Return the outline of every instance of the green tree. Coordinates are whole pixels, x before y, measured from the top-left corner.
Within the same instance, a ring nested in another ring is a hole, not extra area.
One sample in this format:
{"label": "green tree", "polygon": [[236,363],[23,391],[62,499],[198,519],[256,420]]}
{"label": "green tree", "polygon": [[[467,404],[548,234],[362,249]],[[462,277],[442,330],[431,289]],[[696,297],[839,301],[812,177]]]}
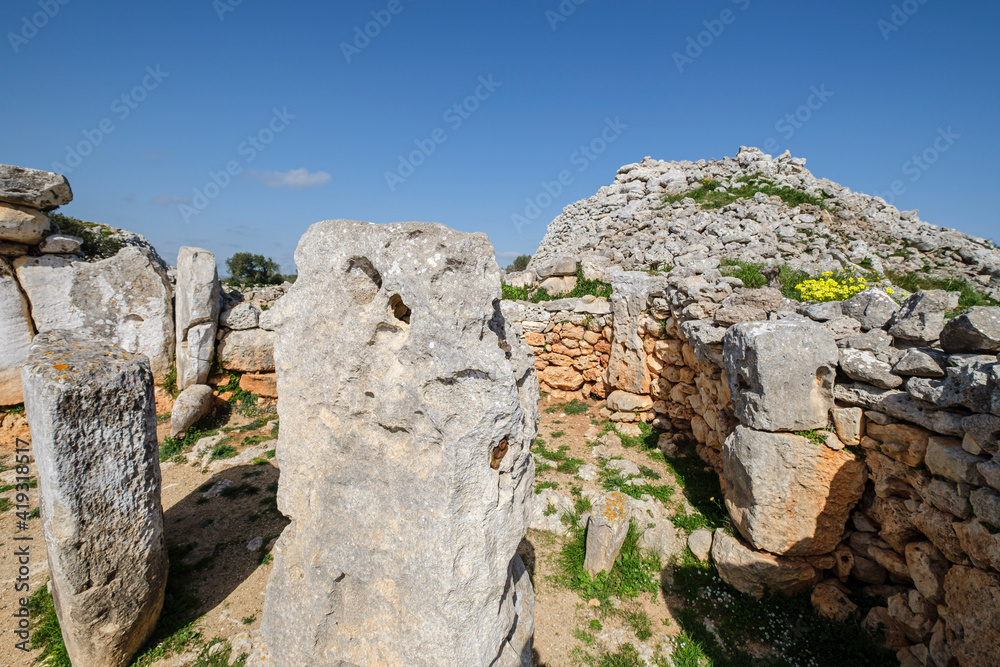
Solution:
{"label": "green tree", "polygon": [[531,255],[520,255],[505,269],[508,271],[522,271],[526,269],[528,264],[531,259]]}
{"label": "green tree", "polygon": [[234,282],[246,284],[279,284],[283,281],[279,272],[280,266],[270,257],[266,258],[262,255],[245,252],[238,252],[225,261],[231,277]]}

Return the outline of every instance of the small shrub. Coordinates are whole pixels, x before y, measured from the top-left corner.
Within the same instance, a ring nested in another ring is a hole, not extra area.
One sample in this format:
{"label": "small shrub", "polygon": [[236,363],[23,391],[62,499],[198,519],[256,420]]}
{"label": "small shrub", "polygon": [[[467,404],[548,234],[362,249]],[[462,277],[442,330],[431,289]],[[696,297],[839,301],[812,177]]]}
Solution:
{"label": "small shrub", "polygon": [[105,259],[114,255],[125,246],[113,229],[103,224],[84,221],[57,213],[50,213],[49,218],[59,229],[64,234],[78,237],[83,239],[81,250],[84,257],[89,260]]}
{"label": "small shrub", "polygon": [[237,456],[239,452],[231,444],[221,444],[215,446],[211,451],[209,462],[217,460],[222,460],[232,458]]}
{"label": "small shrub", "polygon": [[1000,303],[983,292],[966,279],[951,279],[937,278],[912,272],[907,274],[887,271],[886,275],[893,284],[909,292],[937,289],[956,292],[960,293],[959,310],[976,306],[998,306]]}

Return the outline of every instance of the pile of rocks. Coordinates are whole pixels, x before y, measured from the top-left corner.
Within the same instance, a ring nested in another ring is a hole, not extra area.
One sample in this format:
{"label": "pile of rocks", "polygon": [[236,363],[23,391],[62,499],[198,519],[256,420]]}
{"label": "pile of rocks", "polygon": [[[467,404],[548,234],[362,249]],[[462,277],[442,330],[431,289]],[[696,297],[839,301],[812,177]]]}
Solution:
{"label": "pile of rocks", "polygon": [[[904,273],[924,271],[947,278],[964,277],[1000,299],[1000,252],[992,242],[926,223],[913,211],[901,212],[878,197],[857,193],[827,179],[816,179],[805,167],[805,160],[785,154],[774,158],[755,148],[741,147],[737,155],[720,160],[667,162],[648,159],[619,168],[614,184],[601,188],[595,196],[569,205],[551,224],[528,268],[529,274],[515,279],[530,282],[567,257],[592,262],[596,270],[609,266],[633,271],[669,267],[717,268],[721,259],[732,257],[769,264],[786,264],[814,275],[863,264],[879,271],[892,270]],[[777,187],[787,187],[822,200],[824,208],[811,203],[789,206],[779,197],[760,193],[714,210],[705,209],[690,197],[663,206],[664,195],[684,195],[707,181],[715,181],[728,190],[741,185],[740,178],[766,178]]]}
{"label": "pile of rocks", "polygon": [[144,238],[100,225],[100,235],[121,240],[121,248],[112,256],[98,260],[81,254],[84,239],[58,233],[45,212],[72,201],[72,193],[65,178],[57,174],[0,164],[0,406],[22,403],[19,369],[27,355],[28,346],[35,334],[64,329],[96,334],[130,352],[146,354],[156,380],[164,380],[171,369],[174,350],[172,292],[165,264]]}

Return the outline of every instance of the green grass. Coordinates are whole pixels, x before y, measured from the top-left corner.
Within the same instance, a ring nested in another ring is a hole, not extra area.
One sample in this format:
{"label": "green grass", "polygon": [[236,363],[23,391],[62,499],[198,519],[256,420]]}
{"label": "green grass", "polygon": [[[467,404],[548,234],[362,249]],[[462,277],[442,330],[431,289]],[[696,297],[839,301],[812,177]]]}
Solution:
{"label": "green grass", "polygon": [[[555,451],[546,449],[543,444],[539,444],[540,441],[536,439],[533,450],[536,454],[556,463],[556,471],[567,474],[574,474],[586,463],[583,460],[571,457],[566,453],[570,447],[566,445],[561,446]],[[536,473],[540,466],[536,462]]]}
{"label": "green grass", "polygon": [[535,494],[540,494],[543,490],[550,489],[555,489],[559,487],[559,483],[555,481],[545,481],[536,484],[535,489]]}
{"label": "green grass", "polygon": [[599,297],[609,297],[613,291],[610,284],[601,281],[584,279],[581,267],[577,267],[577,283],[573,290],[567,294],[559,296],[550,295],[545,289],[537,288],[518,288],[502,283],[502,298],[506,300],[520,300],[538,303],[564,298],[577,298],[588,295]]}
{"label": "green grass", "polygon": [[[688,602],[687,606],[674,614],[684,632],[675,643],[675,665],[726,667],[754,667],[768,665],[835,665],[846,667],[897,665],[892,653],[874,644],[855,619],[839,625],[820,616],[812,609],[808,592],[793,598],[777,594],[758,600],[735,590],[719,578],[713,566],[698,562],[687,549],[675,564],[673,592]],[[762,644],[771,652],[755,658],[747,649]],[[715,632],[709,631],[704,624],[705,617],[713,620]]]}
{"label": "green grass", "polygon": [[760,176],[747,174],[736,179],[736,185],[726,191],[720,190],[721,182],[704,180],[699,186],[684,193],[666,195],[662,198],[664,206],[678,202],[689,197],[693,199],[704,209],[718,209],[733,203],[739,199],[751,199],[758,191],[770,196],[778,196],[788,207],[796,207],[804,204],[813,205],[823,209],[827,208],[822,197],[818,197],[801,190],[787,186],[780,186],[771,180]]}
{"label": "green grass", "polygon": [[577,415],[584,414],[588,411],[590,406],[586,403],[577,399],[573,399],[567,403],[557,404],[547,408],[543,411],[548,414],[564,413],[567,415]]}
{"label": "green grass", "polygon": [[559,558],[560,572],[557,576],[557,581],[578,592],[585,601],[596,597],[605,606],[613,595],[622,599],[632,599],[643,593],[656,594],[659,585],[658,578],[661,568],[658,555],[642,552],[638,546],[639,530],[631,523],[619,556],[610,573],[600,572],[593,578],[584,570],[583,565],[586,549],[586,528],[578,526],[562,549]]}
{"label": "green grass", "polygon": [[826,437],[814,429],[808,429],[810,430],[799,431],[795,431],[794,434],[807,439],[812,443],[819,446],[826,446]]}
{"label": "green grass", "polygon": [[217,460],[222,460],[236,457],[239,452],[232,445],[221,443],[212,448],[209,462]]}
{"label": "green grass", "polygon": [[12,501],[8,498],[0,498],[0,513],[6,512],[10,510],[13,506]]}
{"label": "green grass", "polygon": [[159,457],[161,462],[169,460],[189,449],[200,439],[219,434],[228,417],[225,410],[218,410],[215,415],[204,417],[191,427],[188,430],[183,438],[164,438],[160,445],[160,452]]}
{"label": "green grass", "polygon": [[674,525],[689,531],[701,528],[715,529],[720,528],[728,528],[730,524],[728,515],[723,506],[721,489],[717,474],[706,468],[706,464],[695,453],[684,453],[666,459],[667,464],[682,487],[684,495],[690,505],[694,507],[699,514],[695,515],[678,515],[673,518]]}
{"label": "green grass", "polygon": [[[980,290],[967,280],[963,279],[946,279],[932,277],[918,272],[905,274],[891,271],[887,271],[886,276],[894,285],[910,292],[914,292],[922,290],[944,290],[960,293],[959,310],[976,306],[998,306],[1000,303]],[[957,314],[957,310],[949,315]]]}
{"label": "green grass", "polygon": [[259,488],[247,482],[244,482],[240,484],[227,487],[220,491],[219,496],[231,499],[247,496],[254,495],[260,492]]}
{"label": "green grass", "polygon": [[[768,266],[762,263],[749,262],[735,258],[726,258],[721,261],[720,270],[724,275],[739,278],[747,288],[760,288],[766,286],[767,280],[760,271]],[[786,265],[782,265],[778,276],[782,286],[781,291],[786,298],[801,301],[801,293],[794,287],[810,277],[808,273],[792,269]]]}
{"label": "green grass", "polygon": [[649,424],[640,421],[636,423],[640,431],[640,436],[632,436],[626,435],[612,425],[612,429],[620,436],[622,446],[626,448],[637,448],[647,450],[653,450],[658,449],[658,444],[659,434],[653,430]]}
{"label": "green grass", "polygon": [[53,599],[46,586],[42,585],[29,597],[28,606],[30,616],[32,620],[32,629],[30,646],[33,650],[42,649],[36,663],[50,667],[71,667],[71,663],[62,637]]}

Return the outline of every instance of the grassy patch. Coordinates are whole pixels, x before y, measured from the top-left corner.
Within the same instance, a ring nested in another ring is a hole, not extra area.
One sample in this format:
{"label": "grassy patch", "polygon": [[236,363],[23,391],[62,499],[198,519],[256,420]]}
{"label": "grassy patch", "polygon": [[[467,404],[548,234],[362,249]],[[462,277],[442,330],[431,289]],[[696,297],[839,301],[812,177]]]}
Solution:
{"label": "grassy patch", "polygon": [[812,443],[819,446],[826,446],[826,437],[821,433],[812,428],[808,430],[800,431],[795,431],[794,434],[807,439]]}
{"label": "grassy patch", "polygon": [[218,435],[228,416],[224,411],[218,411],[216,415],[204,417],[191,427],[187,431],[183,438],[164,438],[160,445],[160,452],[159,457],[161,462],[171,459],[194,446],[197,441],[203,438]]}
{"label": "grassy patch", "polygon": [[629,530],[619,556],[610,573],[600,572],[593,579],[583,568],[586,546],[586,528],[576,527],[570,540],[564,545],[559,557],[561,572],[557,577],[557,581],[577,592],[585,599],[596,598],[606,605],[612,595],[625,600],[633,598],[644,592],[655,595],[658,589],[657,577],[661,570],[659,557],[654,554],[643,553],[638,546],[639,532],[634,524],[630,524]]}
{"label": "grassy patch", "polygon": [[824,198],[812,195],[803,190],[778,184],[771,180],[758,175],[748,174],[738,177],[733,187],[724,190],[718,181],[705,179],[696,188],[680,194],[668,194],[663,197],[663,206],[678,202],[688,197],[693,199],[704,209],[718,209],[733,203],[739,199],[751,199],[756,193],[761,192],[769,196],[778,196],[789,208],[806,204],[826,209]]}
{"label": "grassy patch", "polygon": [[566,403],[554,405],[545,409],[544,412],[548,414],[564,413],[567,415],[576,415],[585,414],[588,410],[590,406],[584,402],[578,399],[574,399]]}
{"label": "grassy patch", "polygon": [[[976,306],[998,306],[1000,303],[983,292],[966,279],[950,279],[936,278],[920,273],[912,273],[904,274],[891,271],[887,271],[886,276],[893,284],[909,292],[938,289],[960,293],[959,309],[963,309]],[[957,311],[951,314],[957,314]]]}
{"label": "grassy patch", "polygon": [[555,481],[544,481],[536,484],[535,489],[535,494],[540,494],[543,490],[550,489],[555,489],[559,487],[559,483]]}
{"label": "grassy patch", "polygon": [[[764,287],[767,283],[767,279],[760,271],[768,266],[762,263],[755,263],[733,258],[726,258],[721,261],[720,270],[724,275],[740,279],[746,287],[755,289]],[[786,265],[782,265],[778,277],[782,285],[781,292],[787,298],[802,301],[801,293],[795,287],[810,278],[809,273],[792,269]]]}
{"label": "grassy patch", "polygon": [[706,464],[693,452],[667,458],[666,462],[678,481],[688,502],[698,511],[697,515],[679,514],[672,519],[675,526],[689,531],[701,528],[715,529],[730,527],[729,518],[721,502],[723,496],[717,474],[706,468]]}
{"label": "grassy patch", "polygon": [[611,285],[597,280],[588,280],[583,277],[582,268],[577,267],[577,283],[573,290],[567,294],[558,296],[551,295],[543,288],[519,288],[502,283],[502,298],[506,300],[516,300],[529,301],[533,303],[539,303],[564,298],[577,298],[588,295],[599,297],[609,297],[613,291]]}
{"label": "grassy patch", "polygon": [[41,653],[36,661],[49,667],[71,667],[71,663],[62,637],[53,599],[46,586],[42,585],[29,598],[28,608],[32,623],[31,646],[33,650],[41,649]]}
{"label": "grassy patch", "polygon": [[[556,451],[548,450],[536,440],[533,449],[536,454],[556,463],[556,471],[567,474],[574,474],[586,463],[583,460],[571,457],[566,453],[570,447],[566,445],[560,446]],[[536,473],[539,466],[536,462]]]}
{"label": "grassy patch", "polygon": [[209,462],[217,460],[222,460],[236,457],[238,455],[238,451],[231,444],[221,443],[212,448]]}
{"label": "grassy patch", "polygon": [[626,435],[616,428],[611,426],[620,437],[622,446],[626,448],[653,449],[658,449],[658,444],[659,434],[655,432],[649,424],[639,421],[637,424],[640,430],[640,436],[632,436]]}
{"label": "grassy patch", "polygon": [[0,498],[0,513],[8,512],[13,506],[12,501],[8,498]]}
{"label": "grassy patch", "polygon": [[49,219],[57,225],[62,233],[84,239],[80,250],[84,257],[89,260],[103,259],[115,255],[125,244],[117,237],[113,229],[103,224],[88,222],[56,213],[49,213]]}

